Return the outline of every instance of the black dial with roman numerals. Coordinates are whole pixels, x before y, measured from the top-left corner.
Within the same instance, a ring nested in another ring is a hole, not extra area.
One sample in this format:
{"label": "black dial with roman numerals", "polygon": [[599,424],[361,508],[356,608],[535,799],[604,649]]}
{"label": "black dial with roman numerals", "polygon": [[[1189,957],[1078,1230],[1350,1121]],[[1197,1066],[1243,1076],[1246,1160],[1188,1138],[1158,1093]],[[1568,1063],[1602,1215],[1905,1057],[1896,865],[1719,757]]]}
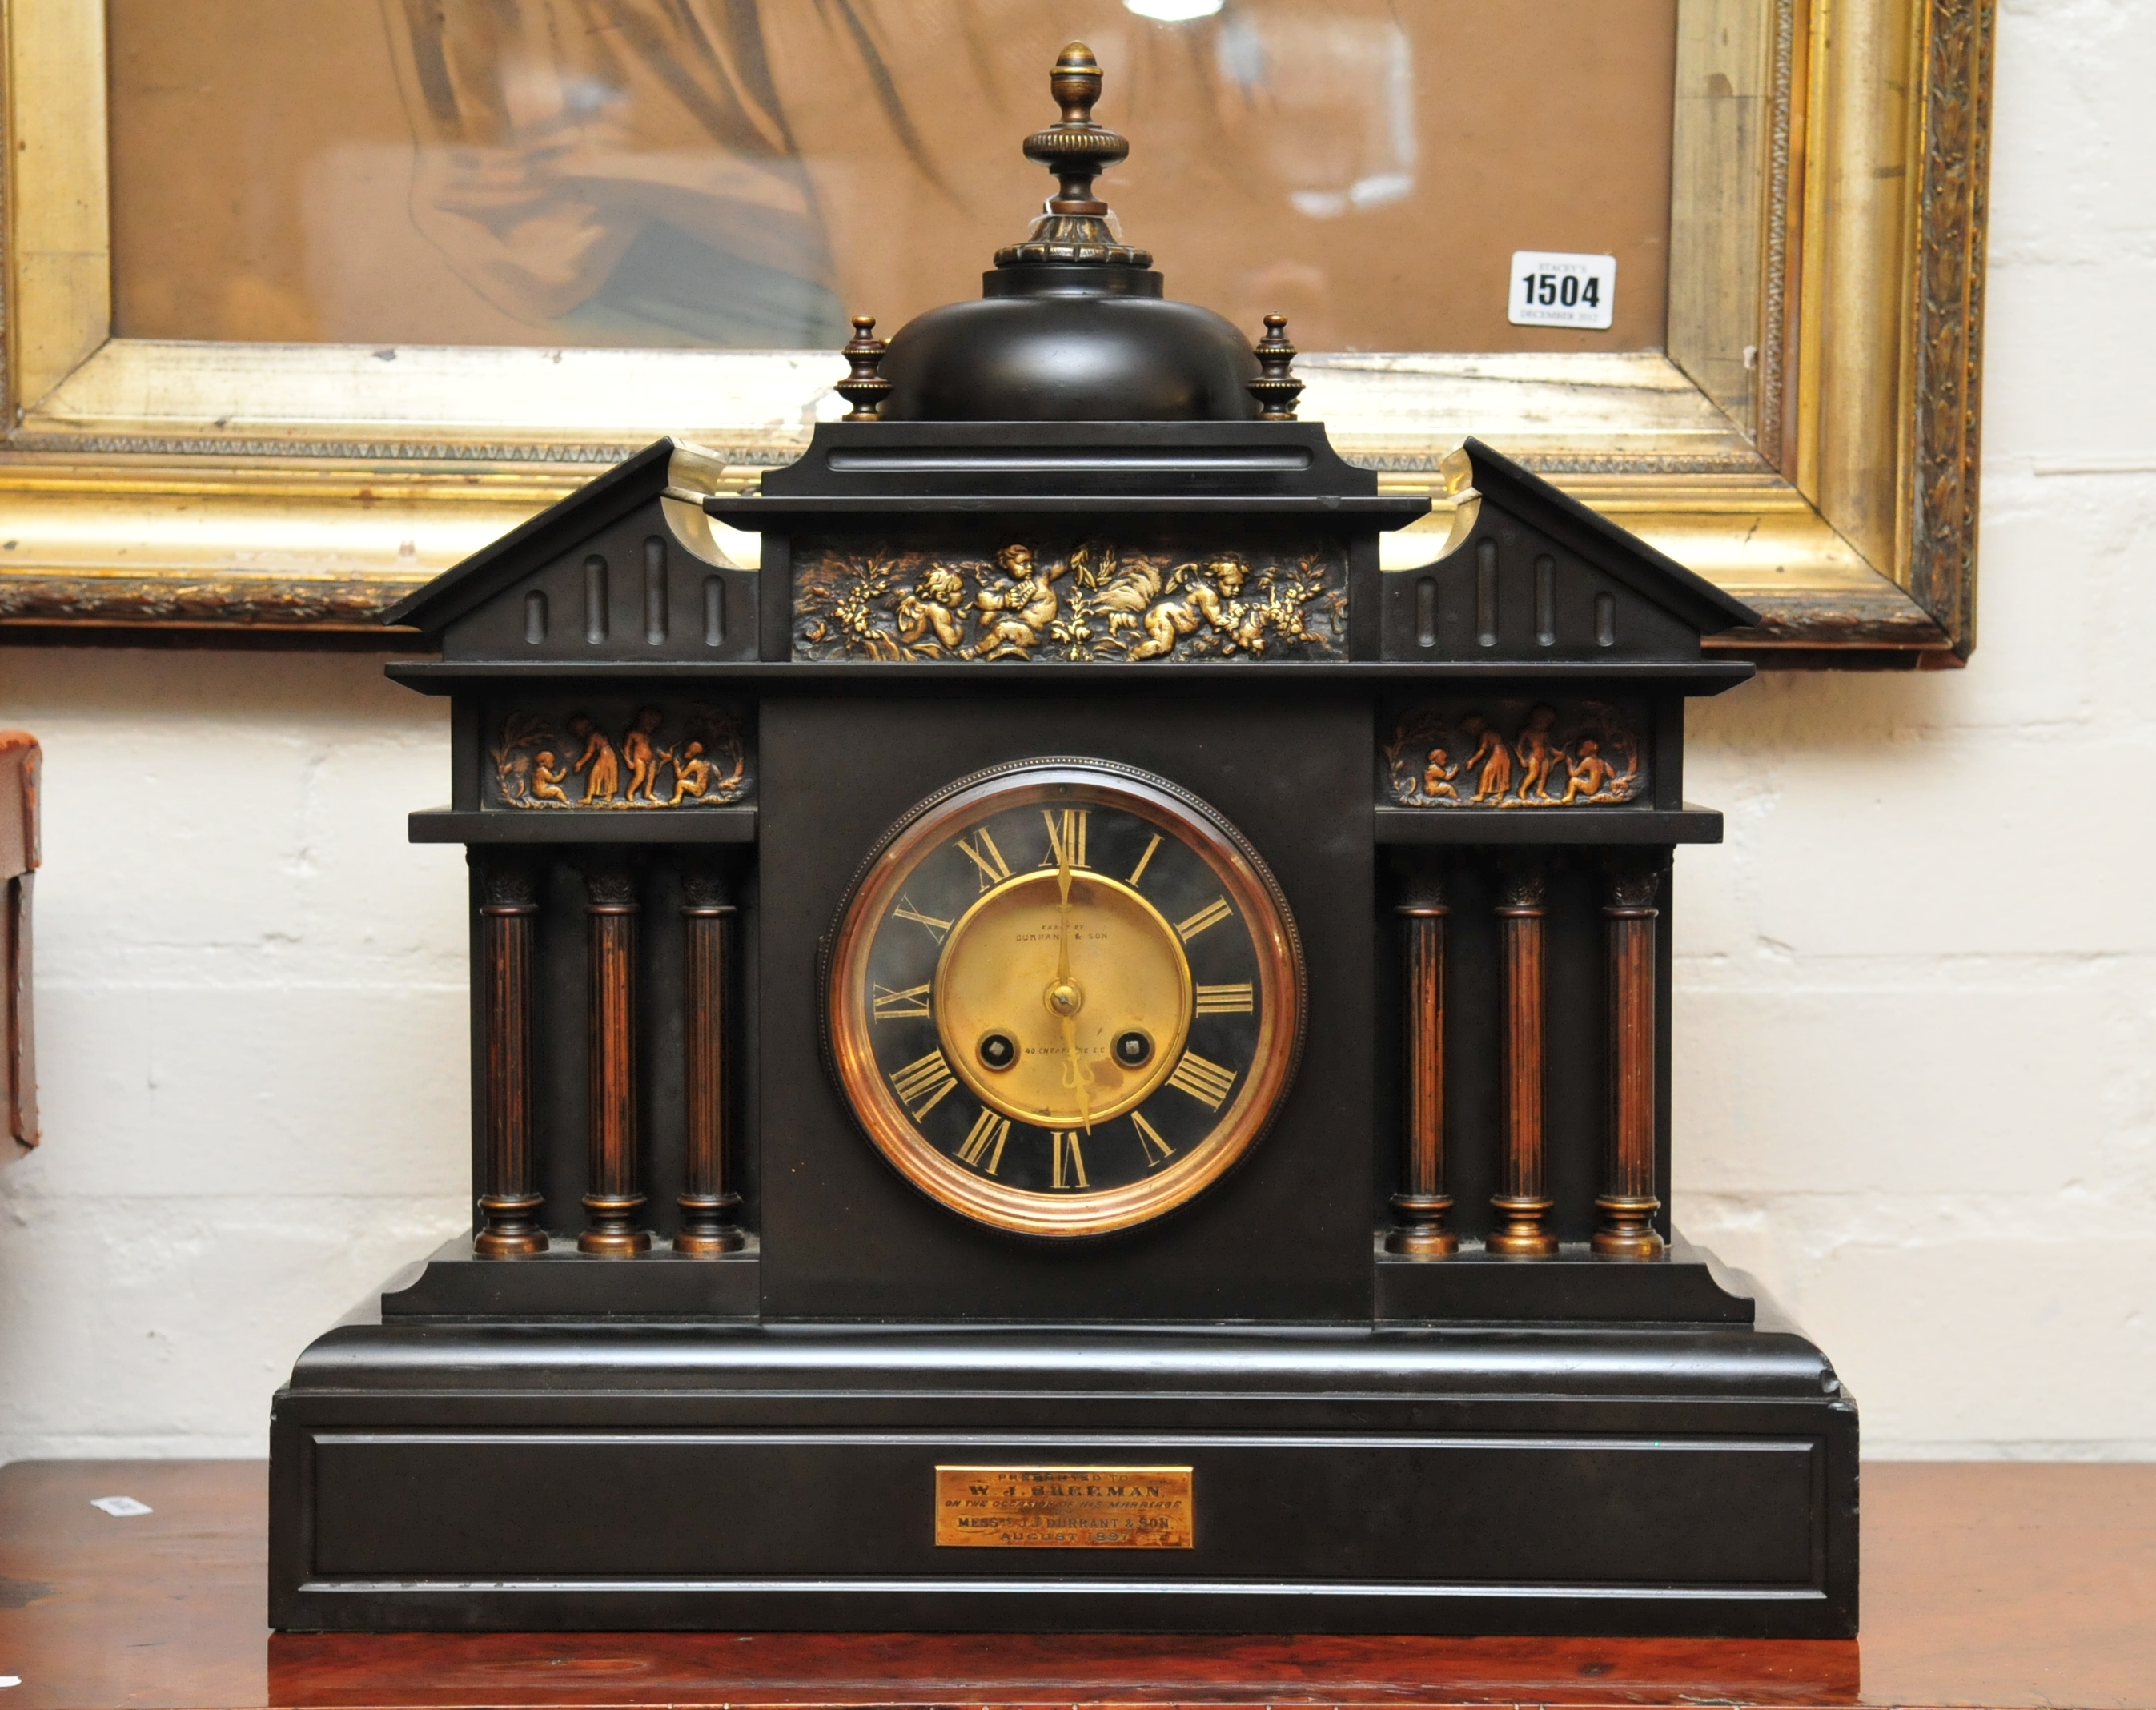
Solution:
{"label": "black dial with roman numerals", "polygon": [[1059,758],[1004,766],[962,779],[920,804],[888,833],[854,884],[832,937],[824,994],[833,1066],[870,1140],[916,1185],[957,1213],[998,1227],[1037,1235],[1094,1235],[1158,1217],[1215,1182],[1259,1138],[1288,1088],[1300,1044],[1304,998],[1299,948],[1286,900],[1255,850],[1214,809],[1168,781],[1114,763]]}

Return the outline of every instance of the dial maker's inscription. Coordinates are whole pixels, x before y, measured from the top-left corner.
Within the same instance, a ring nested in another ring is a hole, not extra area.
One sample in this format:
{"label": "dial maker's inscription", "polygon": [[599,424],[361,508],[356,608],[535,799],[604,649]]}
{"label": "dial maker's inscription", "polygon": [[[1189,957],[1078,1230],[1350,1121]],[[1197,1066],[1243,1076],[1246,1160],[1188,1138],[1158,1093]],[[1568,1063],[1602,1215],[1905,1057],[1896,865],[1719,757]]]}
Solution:
{"label": "dial maker's inscription", "polygon": [[1038,1467],[937,1466],[934,1542],[939,1547],[1022,1548],[1190,1548],[1194,1547],[1194,1471],[1189,1466],[1085,1466]]}

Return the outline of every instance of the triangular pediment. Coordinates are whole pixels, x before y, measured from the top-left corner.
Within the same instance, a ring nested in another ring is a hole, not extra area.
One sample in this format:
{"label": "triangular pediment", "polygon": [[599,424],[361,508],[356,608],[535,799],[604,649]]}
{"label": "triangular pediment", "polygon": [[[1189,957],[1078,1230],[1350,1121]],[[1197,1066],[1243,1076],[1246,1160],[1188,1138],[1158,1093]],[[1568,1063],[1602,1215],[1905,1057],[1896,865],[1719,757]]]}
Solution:
{"label": "triangular pediment", "polygon": [[408,624],[439,640],[445,660],[608,664],[753,657],[755,569],[732,564],[713,545],[698,491],[682,487],[684,459],[701,468],[710,458],[664,438],[586,484],[436,578],[393,608],[384,621]]}
{"label": "triangular pediment", "polygon": [[1460,500],[1473,510],[1440,558],[1424,567],[1386,574],[1386,651],[1388,658],[1495,663],[1680,662],[1699,659],[1701,637],[1761,621],[1753,609],[1517,462],[1471,438],[1462,445],[1471,484]]}

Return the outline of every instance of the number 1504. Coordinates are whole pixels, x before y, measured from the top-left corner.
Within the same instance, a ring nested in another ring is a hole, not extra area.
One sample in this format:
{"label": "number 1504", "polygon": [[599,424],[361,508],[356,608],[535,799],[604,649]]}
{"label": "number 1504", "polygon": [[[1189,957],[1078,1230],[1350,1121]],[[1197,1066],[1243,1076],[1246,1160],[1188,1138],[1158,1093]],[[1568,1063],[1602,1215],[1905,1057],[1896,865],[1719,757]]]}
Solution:
{"label": "number 1504", "polygon": [[1594,277],[1568,274],[1563,275],[1546,273],[1522,275],[1521,280],[1525,304],[1544,307],[1599,308],[1601,304],[1601,281]]}

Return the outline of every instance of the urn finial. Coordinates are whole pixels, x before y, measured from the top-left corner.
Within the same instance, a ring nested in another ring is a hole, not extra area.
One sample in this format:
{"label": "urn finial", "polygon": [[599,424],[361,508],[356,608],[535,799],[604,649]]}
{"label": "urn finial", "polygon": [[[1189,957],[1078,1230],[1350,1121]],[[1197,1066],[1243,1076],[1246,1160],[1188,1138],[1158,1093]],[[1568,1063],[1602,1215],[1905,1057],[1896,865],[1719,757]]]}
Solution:
{"label": "urn finial", "polygon": [[1095,195],[1094,181],[1100,173],[1128,157],[1129,143],[1122,136],[1096,123],[1091,116],[1102,90],[1103,74],[1091,48],[1076,41],[1062,49],[1050,73],[1050,90],[1061,109],[1057,122],[1025,139],[1024,152],[1057,177],[1059,187],[1024,241],[997,252],[998,267],[1044,262],[1110,264],[1142,269],[1151,267],[1152,255],[1121,242],[1108,204]]}

